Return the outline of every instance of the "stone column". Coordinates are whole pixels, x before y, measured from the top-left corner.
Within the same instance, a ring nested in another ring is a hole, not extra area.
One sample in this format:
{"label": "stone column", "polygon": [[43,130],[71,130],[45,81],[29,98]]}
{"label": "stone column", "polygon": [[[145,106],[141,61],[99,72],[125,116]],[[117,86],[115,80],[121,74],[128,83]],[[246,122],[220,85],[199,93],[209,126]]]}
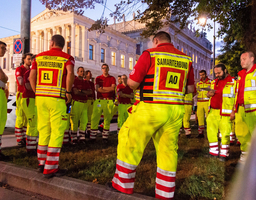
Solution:
{"label": "stone column", "polygon": [[76,26],[73,22],[73,24],[71,24],[71,54],[74,58],[75,56],[75,30]]}
{"label": "stone column", "polygon": [[49,44],[48,37],[48,30],[46,29],[44,29],[44,51],[47,51],[48,49],[48,42]]}
{"label": "stone column", "polygon": [[65,45],[63,49],[64,52],[67,52],[67,46],[66,33],[66,25],[65,24],[61,27],[62,29],[62,33],[61,33],[65,40]]}
{"label": "stone column", "polygon": [[80,41],[80,36],[81,34],[80,29],[80,25],[79,24],[75,24],[76,33],[75,38],[75,44],[76,42],[75,48],[76,46],[75,51],[75,55],[78,57],[80,57],[81,46]]}
{"label": "stone column", "polygon": [[39,31],[34,32],[37,34],[35,34],[36,42],[36,46],[35,53],[38,54],[39,52],[40,41],[39,36]]}
{"label": "stone column", "polygon": [[9,71],[10,67],[9,66],[10,60],[9,62],[10,55],[9,57],[10,53],[10,46],[7,46],[8,52],[6,52],[6,70]]}
{"label": "stone column", "polygon": [[54,27],[52,28],[53,32],[53,35],[56,35],[57,33],[56,27]]}
{"label": "stone column", "polygon": [[87,63],[88,59],[88,52],[87,54],[88,50],[88,41],[87,43],[88,39],[88,28],[87,28],[84,26],[82,26],[82,55],[84,63],[86,61]]}

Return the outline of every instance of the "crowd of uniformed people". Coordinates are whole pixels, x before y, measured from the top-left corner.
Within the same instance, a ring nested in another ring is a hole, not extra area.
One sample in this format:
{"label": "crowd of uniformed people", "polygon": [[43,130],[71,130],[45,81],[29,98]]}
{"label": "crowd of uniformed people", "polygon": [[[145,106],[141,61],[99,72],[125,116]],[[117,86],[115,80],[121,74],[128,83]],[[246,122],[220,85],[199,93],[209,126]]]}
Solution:
{"label": "crowd of uniformed people", "polygon": [[[47,178],[64,175],[67,171],[59,168],[59,156],[62,146],[78,144],[84,137],[95,142],[101,117],[103,115],[105,121],[101,124],[102,138],[107,143],[112,117],[118,113],[118,123],[117,127],[118,139],[116,171],[111,183],[107,184],[109,188],[129,194],[133,193],[136,170],[148,142],[152,138],[156,149],[157,157],[157,168],[155,196],[160,199],[173,199],[174,195],[177,164],[178,138],[182,124],[187,138],[191,138],[191,128],[190,123],[191,113],[196,113],[196,123],[198,127],[198,133],[197,138],[203,138],[207,135],[209,143],[209,153],[206,157],[213,157],[225,162],[229,157],[229,146],[236,141],[240,144],[241,151],[240,162],[244,162],[252,133],[256,122],[256,66],[254,62],[254,53],[245,51],[241,56],[241,65],[243,69],[239,72],[237,79],[230,76],[224,64],[217,64],[214,68],[216,79],[212,80],[208,78],[205,70],[199,71],[200,81],[195,85],[193,67],[191,58],[173,46],[168,33],[161,31],[153,37],[153,47],[143,52],[129,76],[123,75],[118,76],[118,86],[115,78],[109,74],[110,67],[105,62],[101,67],[102,75],[97,77],[93,84],[91,71],[78,66],[76,77],[74,71],[75,61],[72,56],[62,51],[65,43],[64,38],[60,35],[55,35],[51,38],[50,50],[34,55],[27,53],[22,56],[22,64],[15,72],[18,89],[16,99],[16,116],[15,135],[19,146],[25,146],[29,155],[37,155],[39,164],[37,169]],[[8,78],[0,67],[0,146],[7,116],[7,105],[8,92],[6,85]],[[6,44],[0,41],[0,56],[2,57],[6,50]],[[8,158],[0,152],[0,161]],[[219,136],[221,141],[219,146]]]}

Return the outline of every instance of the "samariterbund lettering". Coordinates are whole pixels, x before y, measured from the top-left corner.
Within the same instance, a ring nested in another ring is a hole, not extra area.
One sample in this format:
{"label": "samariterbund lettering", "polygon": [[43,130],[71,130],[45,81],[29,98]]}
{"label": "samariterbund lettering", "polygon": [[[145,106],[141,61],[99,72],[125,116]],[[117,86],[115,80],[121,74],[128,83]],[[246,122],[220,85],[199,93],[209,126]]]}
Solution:
{"label": "samariterbund lettering", "polygon": [[187,62],[184,62],[170,59],[162,58],[158,58],[157,61],[157,65],[165,65],[174,66],[174,67],[187,69],[188,67]]}
{"label": "samariterbund lettering", "polygon": [[54,62],[39,61],[38,64],[40,66],[51,67],[58,68],[62,68],[63,63],[62,65],[62,63]]}

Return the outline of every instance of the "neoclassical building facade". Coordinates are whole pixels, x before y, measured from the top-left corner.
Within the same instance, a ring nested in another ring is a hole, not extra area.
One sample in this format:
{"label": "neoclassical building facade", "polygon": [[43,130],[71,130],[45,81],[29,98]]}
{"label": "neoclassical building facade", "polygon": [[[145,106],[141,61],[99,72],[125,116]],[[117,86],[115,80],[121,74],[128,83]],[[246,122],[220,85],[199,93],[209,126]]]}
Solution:
{"label": "neoclassical building facade", "polygon": [[[30,45],[31,53],[37,54],[43,51],[49,50],[49,43],[52,35],[61,34],[65,39],[66,43],[63,51],[72,55],[75,59],[75,72],[78,67],[82,66],[87,70],[92,70],[93,78],[102,74],[101,67],[102,63],[107,63],[110,67],[110,74],[116,77],[123,74],[128,75],[132,70],[142,51],[152,47],[152,37],[145,39],[141,38],[140,34],[146,25],[133,20],[126,22],[124,17],[122,22],[117,24],[114,18],[114,23],[106,28],[104,34],[97,31],[90,31],[88,30],[95,21],[87,17],[69,12],[50,10],[47,9],[31,19],[31,38]],[[173,24],[165,27],[162,30],[169,32],[174,46],[188,55],[192,57],[194,69],[195,78],[198,79],[200,70],[205,69],[210,75],[211,63],[211,50],[212,46],[203,33],[200,37],[196,37],[195,32],[192,28],[188,29],[180,30],[177,25]],[[15,93],[17,86],[15,78],[15,69],[20,64],[13,64],[13,39],[21,37],[18,35],[2,38],[0,40],[7,43],[7,51],[4,57],[0,59],[0,65],[9,77],[8,86],[11,93]]]}
{"label": "neoclassical building facade", "polygon": [[[85,70],[91,70],[94,79],[97,76],[102,74],[101,69],[101,64],[106,63],[109,65],[110,69],[109,73],[116,77],[123,74],[129,75],[136,61],[136,45],[137,41],[111,28],[106,28],[105,33],[100,33],[96,31],[87,31],[95,21],[86,17],[69,12],[50,10],[47,9],[31,19],[31,38],[30,45],[31,53],[37,54],[43,51],[49,50],[49,43],[52,35],[61,34],[65,39],[66,43],[63,51],[72,55],[75,59],[75,73],[77,68],[81,66],[85,68]],[[15,69],[18,65],[13,64],[13,39],[21,37],[18,35],[2,38],[0,40],[7,43],[7,51],[4,57],[0,59],[0,64],[9,78],[8,85],[10,93],[15,93],[17,86],[15,78]]]}

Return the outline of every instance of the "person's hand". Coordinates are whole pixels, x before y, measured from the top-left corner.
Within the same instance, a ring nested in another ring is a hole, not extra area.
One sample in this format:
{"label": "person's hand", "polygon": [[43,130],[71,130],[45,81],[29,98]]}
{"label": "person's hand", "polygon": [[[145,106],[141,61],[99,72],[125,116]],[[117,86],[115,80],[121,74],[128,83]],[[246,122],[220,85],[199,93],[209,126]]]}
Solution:
{"label": "person's hand", "polygon": [[92,94],[92,90],[90,89],[87,90],[88,94],[88,95]]}
{"label": "person's hand", "polygon": [[72,99],[72,95],[67,93],[66,92],[66,97],[67,101],[66,99],[66,104],[70,103]]}
{"label": "person's hand", "polygon": [[231,121],[235,119],[235,111],[233,109],[230,115],[230,119]]}
{"label": "person's hand", "polygon": [[209,91],[207,94],[208,99],[209,98],[213,96],[214,96],[215,92],[213,91]]}

